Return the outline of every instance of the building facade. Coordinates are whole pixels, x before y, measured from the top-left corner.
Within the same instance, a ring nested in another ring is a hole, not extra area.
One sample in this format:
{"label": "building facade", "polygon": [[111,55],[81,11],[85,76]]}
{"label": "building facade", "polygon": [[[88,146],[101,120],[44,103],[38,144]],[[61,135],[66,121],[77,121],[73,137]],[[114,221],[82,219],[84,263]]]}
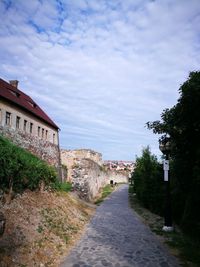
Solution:
{"label": "building facade", "polygon": [[37,104],[30,97],[20,90],[18,88],[18,81],[10,81],[10,83],[0,79],[0,134],[12,140],[15,144],[28,150],[32,153],[44,160],[49,164],[55,166],[58,170],[60,166],[59,132],[59,128]]}

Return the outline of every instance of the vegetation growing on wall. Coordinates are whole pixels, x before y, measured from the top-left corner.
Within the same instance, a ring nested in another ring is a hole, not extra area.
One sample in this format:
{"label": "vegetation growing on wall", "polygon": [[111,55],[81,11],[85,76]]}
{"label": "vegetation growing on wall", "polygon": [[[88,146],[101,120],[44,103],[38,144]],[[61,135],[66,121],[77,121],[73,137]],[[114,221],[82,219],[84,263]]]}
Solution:
{"label": "vegetation growing on wall", "polygon": [[41,160],[27,151],[23,149],[18,147],[6,139],[0,136],[0,182],[1,188],[4,192],[9,191],[21,192],[25,189],[33,190],[39,187],[41,183],[45,184],[47,186],[54,187],[58,187],[58,183],[57,176],[55,170],[52,166],[48,166],[45,162]]}

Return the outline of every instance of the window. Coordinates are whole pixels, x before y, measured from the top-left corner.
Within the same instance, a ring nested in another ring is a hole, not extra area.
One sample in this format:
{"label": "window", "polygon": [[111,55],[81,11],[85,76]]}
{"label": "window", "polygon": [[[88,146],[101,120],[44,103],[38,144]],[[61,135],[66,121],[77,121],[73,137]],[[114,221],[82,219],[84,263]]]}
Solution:
{"label": "window", "polygon": [[40,136],[40,129],[41,129],[39,125],[38,127],[38,136]]}
{"label": "window", "polygon": [[11,113],[10,112],[6,112],[6,125],[9,125],[10,127],[11,123]]}
{"label": "window", "polygon": [[42,138],[44,138],[44,128],[42,128]]}
{"label": "window", "polygon": [[46,130],[46,134],[45,138],[47,141],[48,137],[48,130]]}
{"label": "window", "polygon": [[53,144],[55,144],[55,134],[53,134]]}
{"label": "window", "polygon": [[32,135],[33,129],[33,123],[30,123],[30,132]]}
{"label": "window", "polygon": [[20,117],[18,115],[16,118],[16,129],[20,129]]}
{"label": "window", "polygon": [[27,125],[27,120],[24,120],[24,126],[23,130],[26,131]]}

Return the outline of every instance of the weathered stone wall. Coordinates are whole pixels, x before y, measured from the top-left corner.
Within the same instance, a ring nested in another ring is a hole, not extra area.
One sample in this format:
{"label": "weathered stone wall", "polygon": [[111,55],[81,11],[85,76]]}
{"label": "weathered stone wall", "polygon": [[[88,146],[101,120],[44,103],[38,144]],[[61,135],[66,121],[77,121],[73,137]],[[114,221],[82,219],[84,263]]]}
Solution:
{"label": "weathered stone wall", "polygon": [[73,169],[73,167],[76,163],[77,165],[77,160],[79,161],[83,159],[89,159],[95,162],[99,165],[102,165],[102,155],[99,153],[89,149],[68,150],[63,149],[61,149],[61,161],[63,165],[67,166],[68,172],[67,176],[65,179],[69,181],[72,181]]}
{"label": "weathered stone wall", "polygon": [[21,147],[24,148],[40,158],[45,161],[49,164],[55,166],[58,170],[59,164],[59,147],[56,145],[47,141],[40,139],[29,134],[19,130],[17,131],[9,127],[4,126],[0,126],[0,134],[5,137],[11,140],[12,142]]}
{"label": "weathered stone wall", "polygon": [[109,180],[113,180],[114,183],[128,183],[129,177],[127,172],[125,172],[111,171],[107,170],[107,174],[109,178]]}
{"label": "weathered stone wall", "polygon": [[80,197],[86,199],[84,200],[90,201],[94,199],[98,195],[101,188],[110,183],[111,180],[113,180],[113,183],[127,183],[128,181],[128,176],[126,172],[120,172],[105,170],[104,167],[99,165],[95,162],[89,159],[83,159],[79,160],[76,160],[73,166],[72,171],[72,175],[71,179],[73,186],[74,190],[77,192]]}
{"label": "weathered stone wall", "polygon": [[85,149],[69,150],[61,149],[61,154],[63,165],[64,163],[68,164],[69,160],[77,159],[81,160],[82,159],[90,159],[99,164],[100,166],[102,163],[102,155],[99,153],[89,149]]}
{"label": "weathered stone wall", "polygon": [[113,180],[114,183],[128,183],[128,171],[124,171],[110,170],[102,164],[102,156],[100,153],[90,150],[85,149],[75,150],[67,150],[61,149],[61,160],[63,165],[67,166],[68,170],[68,175],[65,179],[72,182],[74,190],[77,192],[80,197],[90,201],[95,198],[98,194],[101,188],[110,183],[110,180]]}
{"label": "weathered stone wall", "polygon": [[74,190],[77,192],[80,198],[84,198],[85,200],[90,201],[94,199],[98,194],[99,192],[102,187],[109,183],[109,180],[106,172],[102,170],[102,166],[99,165],[95,162],[89,159],[82,159],[80,160],[76,160],[72,170],[72,182]]}

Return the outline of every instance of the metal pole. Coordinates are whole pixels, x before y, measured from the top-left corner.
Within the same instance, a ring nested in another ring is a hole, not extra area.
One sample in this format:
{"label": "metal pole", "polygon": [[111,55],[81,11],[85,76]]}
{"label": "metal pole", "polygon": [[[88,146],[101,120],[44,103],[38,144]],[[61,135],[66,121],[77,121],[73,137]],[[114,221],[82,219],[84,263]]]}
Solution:
{"label": "metal pole", "polygon": [[169,232],[173,231],[172,220],[171,203],[170,186],[169,168],[169,154],[166,154],[166,161],[168,165],[167,169],[164,162],[164,179],[165,195],[164,212],[164,222],[163,231]]}

